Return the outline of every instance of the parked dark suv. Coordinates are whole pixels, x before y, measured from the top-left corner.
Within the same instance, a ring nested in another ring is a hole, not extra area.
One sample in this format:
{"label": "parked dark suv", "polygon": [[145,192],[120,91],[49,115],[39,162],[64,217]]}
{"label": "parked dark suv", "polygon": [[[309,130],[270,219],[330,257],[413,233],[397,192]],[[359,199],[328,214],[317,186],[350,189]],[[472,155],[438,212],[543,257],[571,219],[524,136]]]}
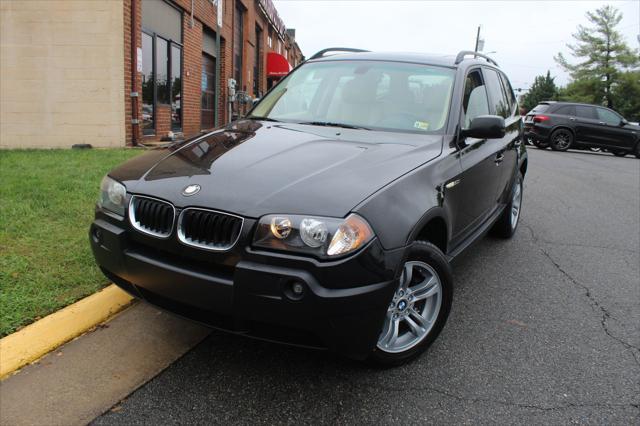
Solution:
{"label": "parked dark suv", "polygon": [[598,148],[605,149],[618,156],[624,156],[632,152],[640,159],[640,126],[631,124],[616,112],[605,107],[586,104],[548,101],[540,103],[526,115],[524,123],[525,129],[525,137],[532,140],[533,144],[541,148],[545,148],[549,146],[555,151],[565,151],[570,148]]}
{"label": "parked dark suv", "polygon": [[450,261],[488,230],[508,239],[517,231],[527,159],[516,101],[508,79],[492,60],[464,52],[454,56],[357,52],[328,55],[324,50],[290,73],[257,104],[247,117],[218,130],[167,148],[152,150],[112,170],[104,179],[89,238],[95,258],[105,275],[130,293],[153,304],[220,329],[259,338],[336,351],[347,356],[389,366],[403,363],[427,349],[443,328],[452,303],[453,287]]}

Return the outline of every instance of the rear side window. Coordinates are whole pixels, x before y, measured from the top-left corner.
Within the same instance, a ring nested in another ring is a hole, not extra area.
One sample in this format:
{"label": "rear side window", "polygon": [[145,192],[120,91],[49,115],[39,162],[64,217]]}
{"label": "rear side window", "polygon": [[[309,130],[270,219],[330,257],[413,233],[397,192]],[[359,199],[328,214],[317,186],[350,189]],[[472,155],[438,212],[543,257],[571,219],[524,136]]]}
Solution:
{"label": "rear side window", "polygon": [[596,118],[595,115],[594,107],[577,105],[575,107],[576,112],[576,116],[583,118],[594,119]]}
{"label": "rear side window", "polygon": [[619,125],[621,121],[621,117],[620,117],[615,113],[609,110],[602,108],[596,108],[599,120],[611,125]]}
{"label": "rear side window", "polygon": [[530,113],[542,113],[546,111],[549,107],[549,104],[539,104],[531,110]]}
{"label": "rear side window", "polygon": [[506,93],[512,115],[517,112],[517,101],[514,94],[512,87],[508,79],[505,74],[499,73],[504,88]]}
{"label": "rear side window", "polygon": [[505,91],[503,89],[497,72],[491,69],[484,69],[483,73],[486,79],[490,95],[489,97],[491,110],[496,114],[505,118],[509,117],[511,112]]}
{"label": "rear side window", "polygon": [[573,105],[563,105],[558,108],[554,111],[553,112],[554,114],[571,116],[575,115],[575,109]]}
{"label": "rear side window", "polygon": [[463,116],[464,128],[468,128],[472,120],[477,116],[489,114],[489,110],[487,98],[487,90],[479,70],[474,70],[469,73],[466,78],[465,85],[463,103]]}

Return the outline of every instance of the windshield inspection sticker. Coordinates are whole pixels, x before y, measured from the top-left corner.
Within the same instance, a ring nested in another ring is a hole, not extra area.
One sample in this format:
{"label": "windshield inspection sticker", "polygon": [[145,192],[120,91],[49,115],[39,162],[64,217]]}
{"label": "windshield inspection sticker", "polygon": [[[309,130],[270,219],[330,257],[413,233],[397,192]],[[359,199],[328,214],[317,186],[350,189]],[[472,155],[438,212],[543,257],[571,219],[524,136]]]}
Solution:
{"label": "windshield inspection sticker", "polygon": [[429,126],[429,124],[428,122],[420,121],[416,121],[414,124],[414,128],[420,129],[423,130],[428,130]]}

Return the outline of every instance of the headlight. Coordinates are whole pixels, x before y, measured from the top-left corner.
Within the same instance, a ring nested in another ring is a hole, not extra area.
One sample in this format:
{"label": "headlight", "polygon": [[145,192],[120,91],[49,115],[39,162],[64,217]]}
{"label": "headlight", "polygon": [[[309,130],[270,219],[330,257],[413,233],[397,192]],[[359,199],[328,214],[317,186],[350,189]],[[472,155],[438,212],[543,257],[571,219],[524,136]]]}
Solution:
{"label": "headlight", "polygon": [[362,247],[372,239],[374,235],[372,230],[365,220],[356,214],[349,215],[346,219],[293,215],[278,215],[266,215],[260,219],[254,239],[254,246],[278,250],[294,251],[323,258],[335,257],[352,252]]}
{"label": "headlight", "polygon": [[121,216],[125,216],[126,204],[126,190],[125,186],[106,175],[101,181],[100,190],[100,196],[98,202],[99,207],[117,214]]}

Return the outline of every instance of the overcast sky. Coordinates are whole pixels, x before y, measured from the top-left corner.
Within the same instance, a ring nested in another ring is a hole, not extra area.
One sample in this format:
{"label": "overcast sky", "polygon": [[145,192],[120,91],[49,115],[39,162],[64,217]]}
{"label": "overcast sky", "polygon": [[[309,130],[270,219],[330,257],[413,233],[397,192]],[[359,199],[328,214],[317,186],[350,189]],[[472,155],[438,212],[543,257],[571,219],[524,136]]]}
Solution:
{"label": "overcast sky", "polygon": [[623,19],[617,28],[624,36],[631,47],[638,48],[637,36],[640,32],[640,0],[612,1],[376,1],[336,1],[274,0],[277,10],[288,28],[296,28],[296,40],[307,57],[326,47],[340,46],[355,47],[378,51],[405,51],[439,53],[456,53],[461,50],[473,50],[478,25],[482,25],[481,38],[485,39],[484,52],[497,51],[491,54],[507,73],[514,87],[526,89],[537,75],[545,73],[549,69],[560,85],[566,84],[570,78],[554,63],[553,56],[562,50],[568,58],[567,44],[579,24],[587,25],[586,12],[608,3],[616,7],[623,13]]}

